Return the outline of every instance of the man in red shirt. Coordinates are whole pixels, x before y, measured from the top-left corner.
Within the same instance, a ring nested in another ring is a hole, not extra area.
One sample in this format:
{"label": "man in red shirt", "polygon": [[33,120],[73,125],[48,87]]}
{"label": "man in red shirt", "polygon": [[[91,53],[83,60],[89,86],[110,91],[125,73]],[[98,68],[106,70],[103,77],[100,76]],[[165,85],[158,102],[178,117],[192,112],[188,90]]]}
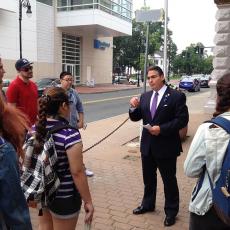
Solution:
{"label": "man in red shirt", "polygon": [[31,66],[32,62],[30,62],[26,59],[22,58],[23,59],[19,59],[15,64],[15,67],[18,72],[16,79],[11,82],[7,90],[7,102],[14,105],[27,115],[31,125],[35,123],[37,116],[37,105],[38,93],[36,84],[30,80],[33,76],[33,70],[32,72],[33,67]]}

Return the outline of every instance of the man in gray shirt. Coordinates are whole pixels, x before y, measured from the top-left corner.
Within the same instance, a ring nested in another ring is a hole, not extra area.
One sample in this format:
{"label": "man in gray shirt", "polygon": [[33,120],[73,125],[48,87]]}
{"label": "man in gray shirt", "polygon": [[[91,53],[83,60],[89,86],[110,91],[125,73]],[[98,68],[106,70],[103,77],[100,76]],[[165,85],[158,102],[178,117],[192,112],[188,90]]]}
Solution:
{"label": "man in gray shirt", "polygon": [[[81,99],[80,99],[79,95],[76,90],[72,88],[73,81],[73,77],[71,73],[69,72],[63,71],[62,73],[61,71],[60,77],[61,87],[66,90],[67,93],[69,98],[70,104],[70,116],[69,121],[70,125],[79,129],[84,128],[84,111]],[[93,176],[94,174],[93,172],[87,169],[85,169],[86,175],[89,176]]]}

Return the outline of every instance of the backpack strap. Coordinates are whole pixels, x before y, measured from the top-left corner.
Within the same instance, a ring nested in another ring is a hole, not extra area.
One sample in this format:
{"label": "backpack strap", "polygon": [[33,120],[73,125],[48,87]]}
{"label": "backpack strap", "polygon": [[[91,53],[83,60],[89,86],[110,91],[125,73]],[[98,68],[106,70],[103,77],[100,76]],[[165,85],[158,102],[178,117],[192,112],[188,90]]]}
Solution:
{"label": "backpack strap", "polygon": [[213,123],[219,126],[225,130],[226,132],[230,134],[230,121],[227,119],[223,117],[219,116],[217,117],[216,117],[210,120],[205,122],[206,124],[206,122]]}
{"label": "backpack strap", "polygon": [[50,129],[49,129],[47,134],[48,136],[59,131],[60,130],[65,129],[69,129],[67,128],[71,129],[78,130],[78,129],[74,127],[69,124],[60,124],[62,125],[55,126]]}
{"label": "backpack strap", "polygon": [[[230,134],[230,121],[227,119],[223,117],[219,116],[216,117],[210,120],[205,122],[206,124],[206,122],[215,124],[219,126],[225,130],[226,132]],[[211,180],[211,178],[208,172],[207,170],[207,172],[211,188],[213,191],[213,186],[214,186]],[[226,155],[225,153],[224,160],[226,156]]]}

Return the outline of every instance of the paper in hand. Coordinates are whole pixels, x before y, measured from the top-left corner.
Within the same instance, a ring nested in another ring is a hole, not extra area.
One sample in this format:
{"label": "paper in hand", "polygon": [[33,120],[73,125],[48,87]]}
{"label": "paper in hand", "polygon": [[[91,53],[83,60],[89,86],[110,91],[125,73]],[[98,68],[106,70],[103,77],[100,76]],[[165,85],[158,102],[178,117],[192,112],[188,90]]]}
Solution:
{"label": "paper in hand", "polygon": [[147,129],[148,129],[148,130],[152,128],[153,127],[149,124],[143,125],[143,127]]}

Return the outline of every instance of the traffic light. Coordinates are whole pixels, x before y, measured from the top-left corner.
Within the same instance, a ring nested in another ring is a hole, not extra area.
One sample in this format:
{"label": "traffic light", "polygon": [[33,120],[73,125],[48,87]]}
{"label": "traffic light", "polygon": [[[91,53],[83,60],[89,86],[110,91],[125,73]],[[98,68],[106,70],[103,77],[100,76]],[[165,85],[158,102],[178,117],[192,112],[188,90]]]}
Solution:
{"label": "traffic light", "polygon": [[195,53],[201,55],[201,57],[204,53],[204,47],[196,46],[194,49]]}
{"label": "traffic light", "polygon": [[199,54],[202,55],[204,54],[204,47],[199,47]]}

